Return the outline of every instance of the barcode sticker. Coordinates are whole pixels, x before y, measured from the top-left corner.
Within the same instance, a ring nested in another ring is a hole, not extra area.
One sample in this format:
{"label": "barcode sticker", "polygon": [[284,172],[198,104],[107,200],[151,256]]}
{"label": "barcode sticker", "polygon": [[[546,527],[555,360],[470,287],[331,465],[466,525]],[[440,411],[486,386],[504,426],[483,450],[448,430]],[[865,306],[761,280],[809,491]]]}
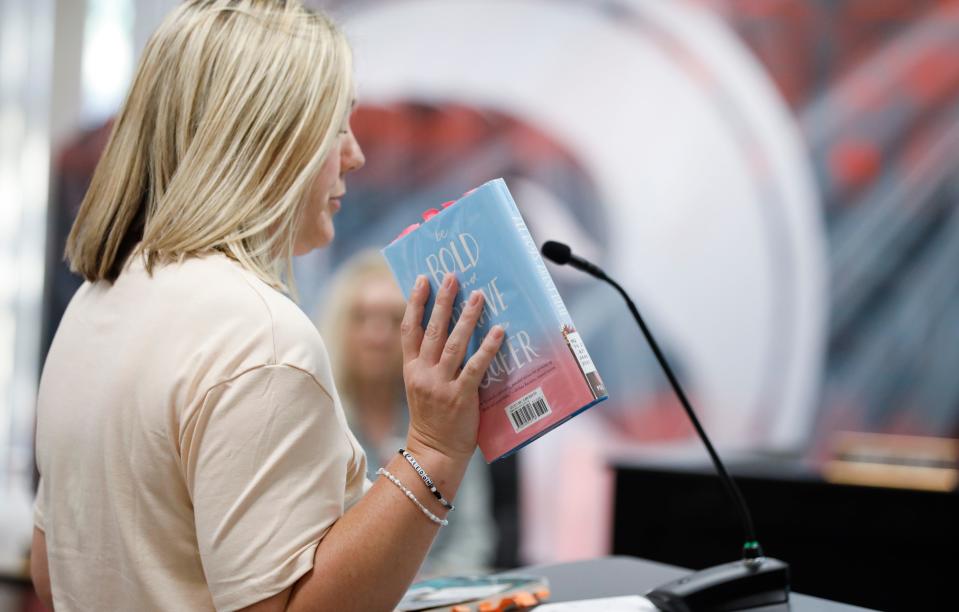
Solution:
{"label": "barcode sticker", "polygon": [[518,433],[532,424],[551,414],[551,410],[541,389],[537,388],[518,400],[506,406],[505,411],[515,432]]}

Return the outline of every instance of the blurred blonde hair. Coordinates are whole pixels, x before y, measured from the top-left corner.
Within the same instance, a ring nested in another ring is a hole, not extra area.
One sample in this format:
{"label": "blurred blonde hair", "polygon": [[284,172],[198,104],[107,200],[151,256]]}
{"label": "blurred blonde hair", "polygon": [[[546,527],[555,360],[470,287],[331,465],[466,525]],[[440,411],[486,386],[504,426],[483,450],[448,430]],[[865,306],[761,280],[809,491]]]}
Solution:
{"label": "blurred blonde hair", "polygon": [[172,12],[150,38],[68,239],[66,253],[72,270],[92,281],[117,279],[130,253],[143,255],[149,272],[156,265],[214,251],[226,253],[274,287],[285,289],[284,279],[292,280],[291,265],[296,228],[313,178],[348,118],[352,94],[352,55],[344,36],[328,17],[303,7],[298,0],[188,0]]}
{"label": "blurred blonde hair", "polygon": [[[385,279],[395,283],[392,273],[384,257],[380,252],[371,249],[359,252],[351,257],[341,266],[331,281],[325,304],[321,305],[314,319],[329,349],[331,364],[338,391],[347,410],[351,407],[358,383],[346,358],[349,351],[347,333],[350,328],[350,319],[361,289],[372,280]],[[402,377],[398,377],[398,393],[403,391]],[[397,294],[401,295],[400,289],[396,287]]]}

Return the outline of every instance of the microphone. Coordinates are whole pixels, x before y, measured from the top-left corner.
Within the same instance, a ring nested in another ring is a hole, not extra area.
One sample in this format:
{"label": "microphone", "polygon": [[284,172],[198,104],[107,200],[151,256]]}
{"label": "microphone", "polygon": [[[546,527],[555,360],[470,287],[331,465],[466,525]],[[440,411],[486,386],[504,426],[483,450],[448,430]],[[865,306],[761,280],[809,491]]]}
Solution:
{"label": "microphone", "polygon": [[573,254],[570,247],[568,245],[554,241],[548,241],[543,244],[542,249],[543,255],[555,263],[562,265],[568,264],[587,273],[607,281],[605,273],[597,266]]}
{"label": "microphone", "polygon": [[623,288],[596,265],[573,254],[568,245],[554,241],[546,241],[541,250],[544,257],[559,265],[571,265],[610,284],[621,294],[674,391],[705,447],[719,476],[741,519],[745,536],[741,560],[704,569],[660,586],[645,595],[663,612],[694,612],[720,609],[730,611],[788,602],[789,588],[789,566],[782,561],[764,556],[757,538],[750,513],[739,488],[729,474],[699,421],[679,382],[632,300]]}

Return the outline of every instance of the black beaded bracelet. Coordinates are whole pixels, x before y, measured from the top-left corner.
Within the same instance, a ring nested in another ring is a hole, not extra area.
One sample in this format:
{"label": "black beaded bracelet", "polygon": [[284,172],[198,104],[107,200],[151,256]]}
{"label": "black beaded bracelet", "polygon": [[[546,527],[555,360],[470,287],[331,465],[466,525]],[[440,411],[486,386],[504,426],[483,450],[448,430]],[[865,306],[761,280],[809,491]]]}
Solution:
{"label": "black beaded bracelet", "polygon": [[404,457],[417,473],[424,483],[441,505],[450,511],[454,510],[454,506],[446,500],[436,487],[433,481],[423,468],[418,463],[411,453],[401,447],[397,452]]}

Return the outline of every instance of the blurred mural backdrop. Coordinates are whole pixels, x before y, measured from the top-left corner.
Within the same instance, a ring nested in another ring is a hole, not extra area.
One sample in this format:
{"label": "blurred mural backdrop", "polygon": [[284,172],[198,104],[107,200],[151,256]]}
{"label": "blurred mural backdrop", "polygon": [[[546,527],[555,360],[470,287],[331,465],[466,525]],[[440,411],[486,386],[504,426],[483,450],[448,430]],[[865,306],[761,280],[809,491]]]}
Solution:
{"label": "blurred mural backdrop", "polygon": [[[352,123],[368,162],[350,181],[332,247],[296,261],[301,305],[311,315],[323,301],[332,269],[359,249],[383,246],[424,211],[493,177],[505,177],[537,240],[559,239],[602,266],[631,291],[691,394],[708,430],[725,450],[765,450],[823,461],[834,454],[837,436],[846,431],[954,437],[959,430],[959,0],[368,0],[312,3],[335,13],[354,45],[359,104]],[[518,458],[524,516],[542,516],[534,508],[567,508],[544,521],[523,518],[522,560],[558,560],[607,551],[606,524],[584,525],[576,517],[608,507],[610,484],[602,463],[608,449],[690,439],[692,432],[623,304],[613,291],[571,270],[550,268],[610,390],[611,400],[524,450]],[[101,106],[95,106],[55,156],[47,289],[48,317],[44,345],[77,283],[58,262],[62,242],[109,129]],[[119,23],[134,50],[172,2],[109,1],[86,24]]]}
{"label": "blurred mural backdrop", "polygon": [[[321,300],[326,271],[361,246],[382,246],[426,209],[496,175],[505,176],[537,239],[562,238],[621,278],[650,316],[712,429],[726,444],[799,450],[824,440],[837,428],[944,436],[959,434],[959,233],[959,25],[959,3],[939,0],[759,1],[393,1],[332,3],[355,44],[360,106],[353,123],[369,161],[352,182],[333,249],[298,266],[306,308]],[[680,413],[662,404],[663,382],[616,295],[585,277],[552,269],[616,399],[598,412],[637,439],[689,434]]]}

